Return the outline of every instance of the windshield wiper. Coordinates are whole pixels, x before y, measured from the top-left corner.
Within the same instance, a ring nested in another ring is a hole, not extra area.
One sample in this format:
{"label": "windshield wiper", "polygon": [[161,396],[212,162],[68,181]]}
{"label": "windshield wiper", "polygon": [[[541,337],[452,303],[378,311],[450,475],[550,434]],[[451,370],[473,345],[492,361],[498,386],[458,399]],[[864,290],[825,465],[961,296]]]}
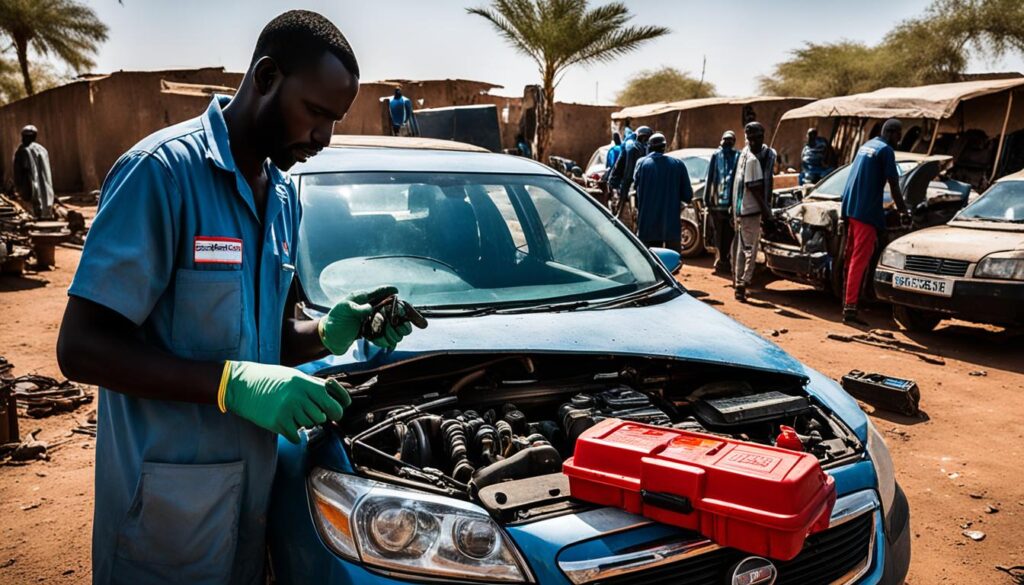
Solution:
{"label": "windshield wiper", "polygon": [[643,300],[654,296],[661,293],[666,289],[672,289],[666,282],[660,282],[652,286],[623,296],[598,303],[592,304],[590,308],[606,308],[629,304],[637,303]]}
{"label": "windshield wiper", "polygon": [[439,307],[435,308],[427,307],[417,307],[418,311],[425,316],[430,317],[463,316],[476,316],[492,314],[496,312],[499,308],[492,306],[468,306],[464,307]]}
{"label": "windshield wiper", "polygon": [[592,306],[592,303],[588,301],[575,301],[563,303],[554,303],[497,309],[495,312],[502,314],[516,314],[538,312],[554,312],[571,311]]}

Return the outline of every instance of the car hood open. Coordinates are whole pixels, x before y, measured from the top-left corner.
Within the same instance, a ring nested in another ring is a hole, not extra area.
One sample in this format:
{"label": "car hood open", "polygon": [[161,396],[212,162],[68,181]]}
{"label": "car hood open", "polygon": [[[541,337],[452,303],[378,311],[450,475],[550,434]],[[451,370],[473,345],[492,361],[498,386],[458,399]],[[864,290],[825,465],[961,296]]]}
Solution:
{"label": "car hood open", "polygon": [[671,300],[652,306],[577,311],[434,318],[426,330],[414,330],[394,351],[384,351],[364,341],[357,343],[347,355],[330,357],[307,364],[302,369],[310,374],[329,370],[366,371],[438,354],[465,353],[554,353],[558,352],[631,355],[680,359],[696,362],[716,363],[789,374],[807,379],[808,374],[803,365],[778,347],[688,294],[683,294]]}

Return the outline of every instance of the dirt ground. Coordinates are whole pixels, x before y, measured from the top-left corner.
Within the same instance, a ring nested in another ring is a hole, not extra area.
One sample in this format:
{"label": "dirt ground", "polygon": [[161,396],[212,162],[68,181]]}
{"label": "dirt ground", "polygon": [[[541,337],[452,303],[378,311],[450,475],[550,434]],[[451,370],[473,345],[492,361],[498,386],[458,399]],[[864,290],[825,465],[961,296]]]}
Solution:
{"label": "dirt ground", "polygon": [[[898,341],[944,359],[945,365],[930,365],[909,354],[828,340],[827,332],[855,332],[839,323],[837,303],[823,293],[792,283],[776,282],[752,293],[754,301],[746,305],[734,302],[728,281],[711,274],[707,258],[685,266],[679,277],[689,288],[705,292],[717,308],[771,339],[799,359],[836,379],[852,369],[872,370],[916,380],[921,387],[923,415],[917,419],[877,411],[871,415],[892,449],[898,477],[911,502],[913,560],[908,582],[913,585],[940,583],[1003,584],[1014,582],[995,566],[1024,565],[1024,479],[1019,464],[1024,454],[1024,333],[949,321],[932,334],[907,336],[890,321],[886,307],[873,308],[866,315],[873,327],[895,331]],[[39,420],[22,419],[22,432],[42,428],[39,438],[48,441],[72,439],[54,451],[50,461],[21,466],[0,466],[0,584],[45,583],[89,583],[94,439],[69,432],[85,418],[92,405],[70,414]],[[15,375],[33,372],[59,377],[53,350],[68,288],[80,251],[72,248],[57,248],[57,270],[16,278],[0,276],[0,353],[16,365]],[[984,540],[976,543],[961,533],[968,527],[986,533]]]}

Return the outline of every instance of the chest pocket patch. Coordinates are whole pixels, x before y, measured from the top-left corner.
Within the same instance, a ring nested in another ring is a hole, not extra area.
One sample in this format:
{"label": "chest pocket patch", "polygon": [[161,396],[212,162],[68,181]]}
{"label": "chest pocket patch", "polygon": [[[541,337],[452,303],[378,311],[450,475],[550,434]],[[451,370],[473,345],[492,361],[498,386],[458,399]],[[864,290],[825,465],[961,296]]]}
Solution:
{"label": "chest pocket patch", "polygon": [[234,356],[240,346],[242,319],[242,270],[200,270],[178,269],[175,281],[175,294],[171,341],[173,349],[187,357],[214,359],[226,359]]}

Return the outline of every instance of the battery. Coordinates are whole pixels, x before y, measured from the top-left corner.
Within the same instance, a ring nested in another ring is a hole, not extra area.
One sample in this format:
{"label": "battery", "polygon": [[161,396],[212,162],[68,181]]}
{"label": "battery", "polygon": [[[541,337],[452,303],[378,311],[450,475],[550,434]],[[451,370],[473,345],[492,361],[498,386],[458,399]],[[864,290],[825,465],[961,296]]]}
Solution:
{"label": "battery", "polygon": [[574,455],[563,463],[563,472],[568,476],[571,497],[587,502],[621,509],[664,523],[695,531],[720,545],[779,560],[789,560],[798,555],[808,534],[827,528],[836,496],[834,479],[822,470],[816,458],[810,454],[704,434],[607,418],[584,432],[576,442]]}
{"label": "battery", "polygon": [[859,370],[854,370],[842,377],[841,386],[852,396],[877,407],[901,413],[907,416],[916,416],[919,412],[920,392],[916,383],[912,380],[897,378],[877,373],[866,373]]}

